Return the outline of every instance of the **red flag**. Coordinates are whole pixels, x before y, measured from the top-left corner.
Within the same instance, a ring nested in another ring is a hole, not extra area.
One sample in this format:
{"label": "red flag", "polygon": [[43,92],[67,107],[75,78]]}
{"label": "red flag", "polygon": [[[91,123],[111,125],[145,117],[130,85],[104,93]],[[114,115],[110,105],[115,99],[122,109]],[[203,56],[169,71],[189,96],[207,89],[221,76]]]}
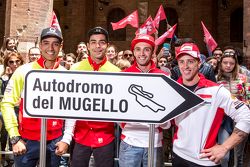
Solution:
{"label": "red flag", "polygon": [[176,24],[172,27],[161,36],[157,39],[155,41],[155,45],[159,45],[163,43],[164,42],[166,38],[172,38],[174,34],[177,24]]}
{"label": "red flag", "polygon": [[138,34],[146,34],[150,35],[156,32],[157,31],[154,25],[154,22],[151,16],[149,16],[143,25],[142,24],[138,30],[137,30],[135,34],[137,35]]}
{"label": "red flag", "polygon": [[158,30],[159,26],[160,21],[166,19],[166,17],[163,6],[161,4],[156,15],[154,19],[154,23],[156,28],[157,28]]}
{"label": "red flag", "polygon": [[209,50],[209,52],[213,52],[213,50],[217,47],[217,43],[216,42],[209,32],[205,26],[201,20],[201,22],[204,34],[204,41],[206,44]]}
{"label": "red flag", "polygon": [[115,23],[113,23],[111,22],[113,30],[121,29],[122,28],[126,27],[127,24],[129,24],[133,27],[137,28],[139,27],[138,18],[138,12],[137,10],[135,11],[123,19]]}
{"label": "red flag", "polygon": [[61,30],[61,29],[56,15],[54,11],[53,10],[52,15],[51,27],[57,28],[60,32]]}

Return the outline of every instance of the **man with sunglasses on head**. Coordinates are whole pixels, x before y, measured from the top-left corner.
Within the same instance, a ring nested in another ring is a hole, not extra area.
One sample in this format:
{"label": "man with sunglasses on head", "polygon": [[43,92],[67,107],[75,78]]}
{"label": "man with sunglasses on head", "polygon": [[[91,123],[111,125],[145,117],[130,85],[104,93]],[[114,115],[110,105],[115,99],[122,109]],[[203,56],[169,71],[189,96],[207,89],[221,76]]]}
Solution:
{"label": "man with sunglasses on head", "polygon": [[[72,159],[72,167],[88,167],[91,155],[93,154],[94,158],[95,166],[100,167],[104,166],[107,167],[114,167],[114,138],[115,140],[114,131],[114,123],[110,122],[84,121],[80,121],[76,120],[75,123],[74,137],[75,143],[73,150]],[[88,31],[88,39],[87,47],[89,51],[89,57],[73,65],[70,70],[83,71],[89,71],[112,72],[119,72],[120,69],[108,61],[105,54],[108,46],[109,39],[107,30],[101,27],[96,27]]]}
{"label": "man with sunglasses on head", "polygon": [[[62,46],[62,42],[63,40],[61,32],[57,29],[50,27],[42,30],[39,46],[41,50],[41,54],[40,58],[36,61],[24,65],[19,67],[13,74],[6,88],[4,96],[1,105],[1,110],[8,133],[10,137],[10,141],[12,145],[13,150],[15,167],[35,167],[39,160],[40,141],[41,119],[39,118],[29,118],[23,117],[23,106],[24,96],[23,96],[25,76],[28,72],[34,69],[64,70],[64,68],[59,65],[58,58],[58,54]],[[60,157],[56,155],[56,152],[60,152],[66,149],[63,147],[67,147],[67,143],[61,142],[62,134],[63,120],[55,119],[47,119],[47,144],[46,163],[46,167],[54,167],[59,166]],[[14,108],[16,105],[20,105],[19,110],[19,114],[18,119],[14,112]]]}
{"label": "man with sunglasses on head", "polygon": [[[232,97],[229,91],[221,85],[219,85],[205,78],[199,71],[201,63],[199,49],[197,45],[193,43],[185,43],[175,49],[176,57],[182,76],[176,81],[202,98],[206,102],[201,105],[197,106],[175,118],[172,122],[176,127],[173,143],[173,156],[172,161],[173,167],[209,167],[220,166],[221,161],[228,151],[234,148],[238,144],[245,139],[250,131],[250,113],[249,109],[245,104],[234,97]],[[217,137],[224,115],[227,115],[233,119],[236,123],[236,124],[231,136],[222,143],[221,144],[217,143]]]}

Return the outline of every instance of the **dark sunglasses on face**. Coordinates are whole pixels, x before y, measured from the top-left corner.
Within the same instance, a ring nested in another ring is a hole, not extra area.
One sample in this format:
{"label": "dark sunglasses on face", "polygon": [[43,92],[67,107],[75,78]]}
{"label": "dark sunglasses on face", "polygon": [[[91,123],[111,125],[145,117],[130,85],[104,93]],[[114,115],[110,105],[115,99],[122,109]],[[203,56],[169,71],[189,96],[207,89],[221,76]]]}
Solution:
{"label": "dark sunglasses on face", "polygon": [[124,54],[124,56],[125,58],[130,57],[134,56],[132,55],[134,54]]}
{"label": "dark sunglasses on face", "polygon": [[39,54],[30,54],[30,56],[32,56],[37,57],[41,55]]}
{"label": "dark sunglasses on face", "polygon": [[215,52],[214,56],[222,56],[222,54],[216,54]]}
{"label": "dark sunglasses on face", "polygon": [[9,64],[11,64],[11,65],[15,63],[16,64],[21,64],[21,61],[19,60],[14,60],[16,61],[11,60],[10,59]]}

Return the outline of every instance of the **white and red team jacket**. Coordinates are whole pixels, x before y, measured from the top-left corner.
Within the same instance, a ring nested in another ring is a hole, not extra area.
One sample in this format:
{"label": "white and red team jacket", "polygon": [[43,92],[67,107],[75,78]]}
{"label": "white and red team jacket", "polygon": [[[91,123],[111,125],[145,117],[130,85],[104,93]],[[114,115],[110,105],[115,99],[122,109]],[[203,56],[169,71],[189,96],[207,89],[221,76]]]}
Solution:
{"label": "white and red team jacket", "polygon": [[[143,123],[121,123],[120,125],[122,129],[121,139],[128,144],[133,146],[140,147],[148,148],[149,146],[149,124]],[[170,127],[170,123],[168,122],[169,123],[160,124],[156,124],[155,127],[155,134],[154,147],[162,147],[162,143],[163,137],[162,130]],[[155,63],[151,60],[151,66],[149,71],[147,72],[150,73],[163,73],[168,76],[169,76],[169,74],[157,68],[156,67]],[[136,62],[134,62],[134,64],[122,72],[129,72],[138,73],[142,73],[142,72],[139,68]]]}
{"label": "white and red team jacket", "polygon": [[[235,127],[247,133],[250,133],[250,112],[247,106],[236,98],[232,96],[228,90],[221,85],[219,85],[211,81],[206,79],[203,75],[200,74],[200,80],[197,87],[194,92],[197,95],[204,99],[206,101],[202,105],[198,106],[183,114],[179,116],[174,119],[174,123],[176,127],[174,136],[173,145],[173,152],[184,159],[200,165],[207,166],[212,166],[217,165],[211,161],[207,158],[200,159],[201,150],[204,149],[213,147],[216,143],[218,132],[221,125],[224,114],[226,114],[232,118],[236,123]],[[182,78],[179,78],[178,82],[182,84]]]}

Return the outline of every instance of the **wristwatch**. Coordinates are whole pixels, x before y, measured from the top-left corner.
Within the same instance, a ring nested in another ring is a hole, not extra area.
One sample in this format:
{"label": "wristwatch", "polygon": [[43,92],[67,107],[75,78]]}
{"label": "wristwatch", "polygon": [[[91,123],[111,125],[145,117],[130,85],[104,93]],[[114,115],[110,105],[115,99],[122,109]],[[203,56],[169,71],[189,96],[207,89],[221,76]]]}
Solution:
{"label": "wristwatch", "polygon": [[13,145],[17,143],[21,138],[21,136],[12,136],[14,137],[10,138],[10,143]]}

